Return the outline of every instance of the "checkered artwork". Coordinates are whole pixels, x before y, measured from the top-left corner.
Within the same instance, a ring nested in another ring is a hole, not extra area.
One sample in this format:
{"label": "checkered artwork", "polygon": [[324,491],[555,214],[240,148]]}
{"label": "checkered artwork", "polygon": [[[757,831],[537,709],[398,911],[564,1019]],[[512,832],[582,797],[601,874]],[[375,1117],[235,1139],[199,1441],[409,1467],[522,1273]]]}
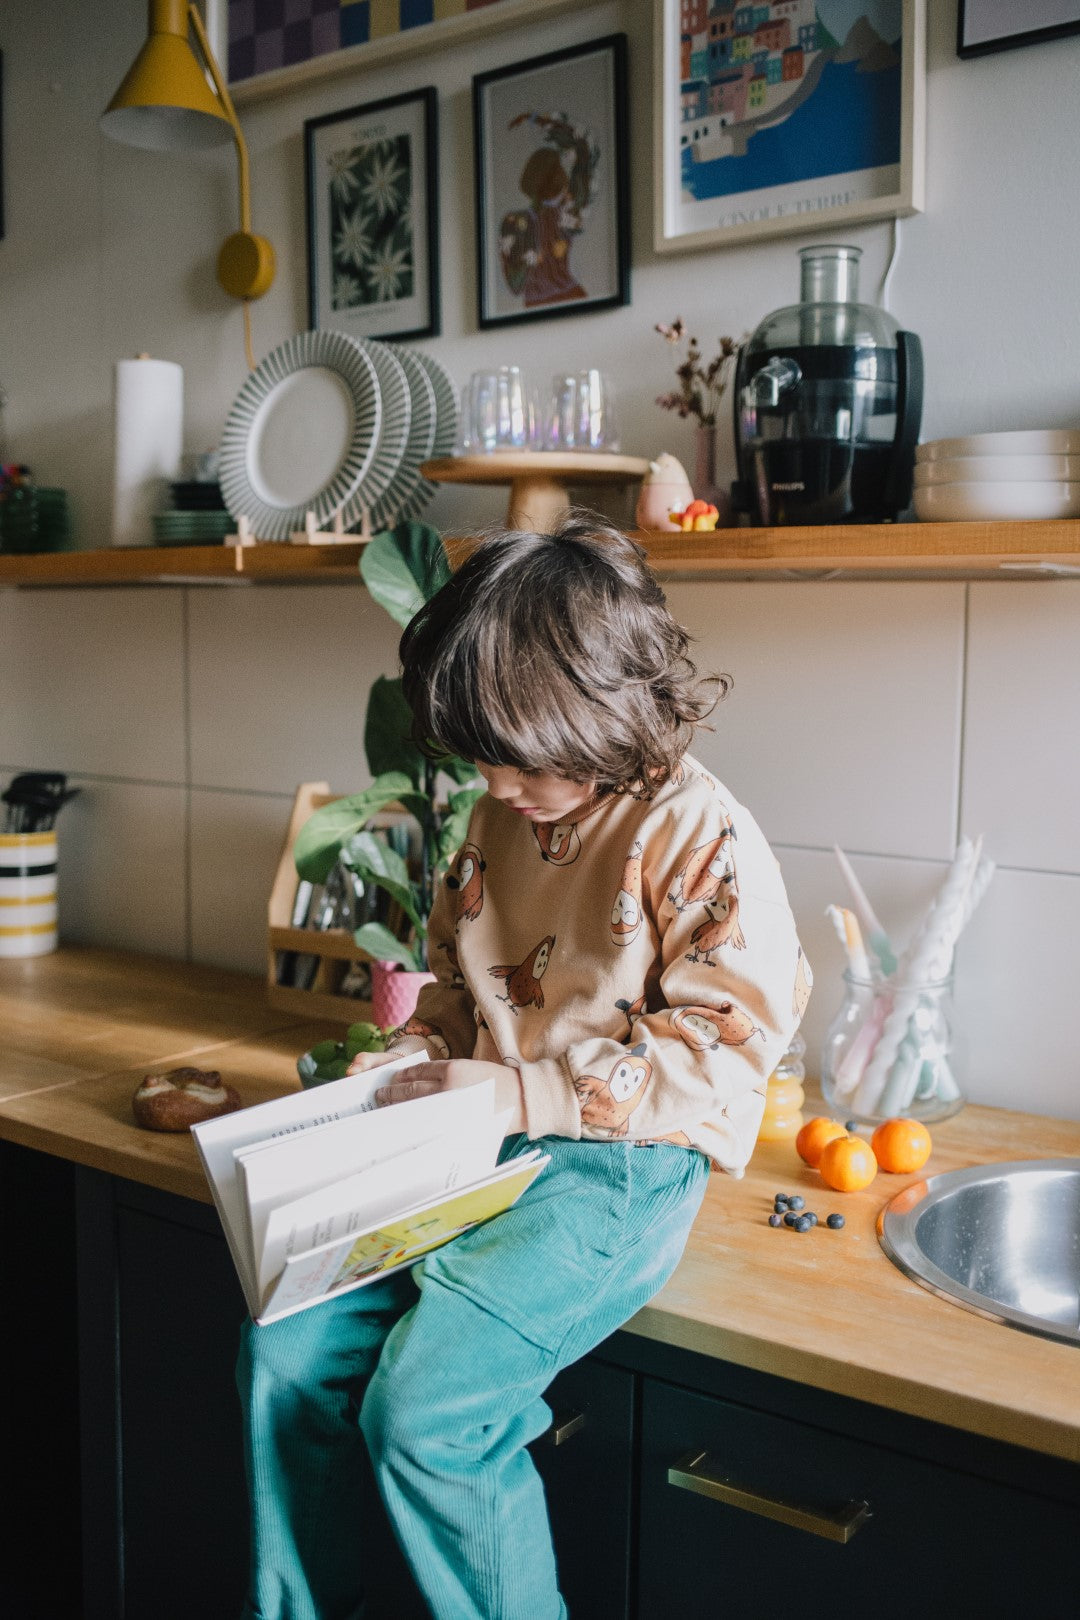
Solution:
{"label": "checkered artwork", "polygon": [[501,0],[228,0],[229,37],[228,58],[228,82],[234,83],[336,51],[501,3]]}

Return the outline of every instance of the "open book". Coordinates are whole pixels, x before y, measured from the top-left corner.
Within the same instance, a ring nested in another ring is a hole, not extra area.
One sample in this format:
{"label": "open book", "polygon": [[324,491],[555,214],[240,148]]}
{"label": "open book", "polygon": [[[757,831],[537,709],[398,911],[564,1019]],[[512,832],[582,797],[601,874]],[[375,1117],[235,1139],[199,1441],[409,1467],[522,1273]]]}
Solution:
{"label": "open book", "polygon": [[510,1207],[549,1160],[537,1149],[497,1164],[508,1116],[496,1113],[494,1082],[378,1108],[373,1095],[395,1072],[427,1059],[420,1053],[357,1075],[278,1098],[191,1128],[252,1318],[261,1325],[375,1280]]}

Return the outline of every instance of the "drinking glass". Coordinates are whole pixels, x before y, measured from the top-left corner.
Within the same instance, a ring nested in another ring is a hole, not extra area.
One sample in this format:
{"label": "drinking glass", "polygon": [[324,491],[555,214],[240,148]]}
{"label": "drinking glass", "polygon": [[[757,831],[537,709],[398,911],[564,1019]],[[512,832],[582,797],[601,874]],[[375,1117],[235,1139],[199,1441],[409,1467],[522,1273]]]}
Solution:
{"label": "drinking glass", "polygon": [[619,445],[612,383],[597,368],[553,377],[543,425],[543,445],[550,450],[618,451]]}
{"label": "drinking glass", "polygon": [[514,364],[493,370],[474,372],[465,388],[461,412],[460,451],[466,454],[487,453],[502,450],[521,450],[531,448],[534,442],[534,426],[531,394],[522,369]]}

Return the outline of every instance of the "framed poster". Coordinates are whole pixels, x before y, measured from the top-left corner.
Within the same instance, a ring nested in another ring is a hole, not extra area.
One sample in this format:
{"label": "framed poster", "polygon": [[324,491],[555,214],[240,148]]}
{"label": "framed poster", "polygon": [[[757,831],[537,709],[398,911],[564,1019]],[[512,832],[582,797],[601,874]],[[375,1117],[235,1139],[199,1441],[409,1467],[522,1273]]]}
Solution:
{"label": "framed poster", "polygon": [[828,229],[916,212],[923,206],[925,54],[925,0],[682,0],[655,0],[655,245],[658,251],[719,247],[789,232]]}
{"label": "framed poster", "polygon": [[399,339],[437,335],[439,327],[436,92],[427,88],[309,120],[304,124],[308,250],[309,326],[313,329],[336,329],[360,338]]}
{"label": "framed poster", "polygon": [[474,77],[473,92],[479,325],[483,328],[602,309],[629,303],[629,235],[625,36],[619,34]]}
{"label": "framed poster", "polygon": [[962,57],[971,57],[1053,39],[1080,32],[1080,0],[1024,0],[1022,15],[1014,0],[959,0],[957,52]]}

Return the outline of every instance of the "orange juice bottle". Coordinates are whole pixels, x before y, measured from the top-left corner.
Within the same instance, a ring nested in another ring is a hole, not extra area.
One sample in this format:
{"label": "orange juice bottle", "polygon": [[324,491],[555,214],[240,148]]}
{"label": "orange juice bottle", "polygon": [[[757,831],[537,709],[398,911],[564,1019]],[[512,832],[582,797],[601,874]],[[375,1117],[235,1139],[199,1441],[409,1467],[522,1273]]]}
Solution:
{"label": "orange juice bottle", "polygon": [[760,1140],[771,1141],[794,1139],[804,1123],[802,1108],[804,1100],[803,1082],[805,1071],[803,1060],[806,1048],[802,1038],[797,1032],[767,1083],[764,1115],[759,1135]]}

